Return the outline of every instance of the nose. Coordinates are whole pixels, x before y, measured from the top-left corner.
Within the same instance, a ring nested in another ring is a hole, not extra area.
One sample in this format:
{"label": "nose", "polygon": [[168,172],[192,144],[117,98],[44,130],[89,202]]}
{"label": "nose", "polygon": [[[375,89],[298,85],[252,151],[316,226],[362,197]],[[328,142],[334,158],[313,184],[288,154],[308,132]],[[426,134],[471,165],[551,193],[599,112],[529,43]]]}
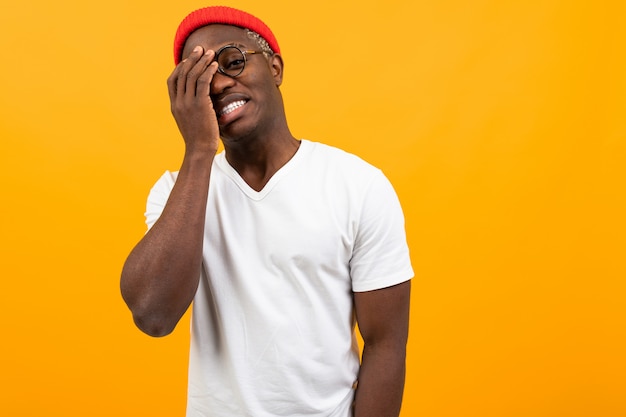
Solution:
{"label": "nose", "polygon": [[227,89],[233,86],[236,82],[234,78],[228,76],[221,73],[221,72],[217,71],[214,75],[211,82],[210,94],[215,95],[223,93]]}

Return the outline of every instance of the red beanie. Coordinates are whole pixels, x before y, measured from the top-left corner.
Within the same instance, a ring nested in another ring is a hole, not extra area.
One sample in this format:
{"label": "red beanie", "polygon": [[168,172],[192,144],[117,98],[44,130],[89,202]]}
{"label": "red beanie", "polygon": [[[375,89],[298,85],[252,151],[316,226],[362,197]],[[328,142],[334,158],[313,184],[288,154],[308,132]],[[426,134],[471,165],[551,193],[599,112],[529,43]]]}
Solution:
{"label": "red beanie", "polygon": [[212,24],[223,24],[236,26],[248,29],[257,33],[267,41],[273,52],[280,53],[278,43],[268,26],[259,19],[249,13],[229,7],[223,6],[212,6],[199,9],[192,12],[180,23],[175,36],[174,45],[174,60],[177,65],[181,60],[183,47],[188,37],[192,32],[201,27]]}

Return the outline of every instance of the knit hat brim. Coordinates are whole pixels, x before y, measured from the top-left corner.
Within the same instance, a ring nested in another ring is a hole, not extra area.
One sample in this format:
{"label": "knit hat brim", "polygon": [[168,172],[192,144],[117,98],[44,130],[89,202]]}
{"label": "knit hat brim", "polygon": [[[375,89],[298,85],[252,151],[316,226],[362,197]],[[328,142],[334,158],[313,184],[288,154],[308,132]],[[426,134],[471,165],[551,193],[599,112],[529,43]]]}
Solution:
{"label": "knit hat brim", "polygon": [[280,53],[280,49],[277,40],[272,32],[266,24],[256,17],[246,12],[226,6],[211,6],[196,10],[187,15],[180,24],[175,35],[174,46],[174,60],[176,65],[181,61],[183,48],[188,37],[196,30],[201,27],[212,24],[223,24],[236,26],[254,31],[266,40],[274,53]]}

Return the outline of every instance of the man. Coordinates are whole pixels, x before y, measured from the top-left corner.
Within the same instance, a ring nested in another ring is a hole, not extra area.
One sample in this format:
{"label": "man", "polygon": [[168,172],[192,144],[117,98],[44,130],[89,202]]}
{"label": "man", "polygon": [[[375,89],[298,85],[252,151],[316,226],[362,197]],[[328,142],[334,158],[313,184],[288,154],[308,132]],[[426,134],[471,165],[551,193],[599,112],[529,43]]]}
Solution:
{"label": "man", "polygon": [[[129,255],[122,272],[121,291],[138,327],[152,337],[169,334],[193,301],[187,417],[284,416],[382,417],[399,415],[404,381],[411,269],[404,231],[403,215],[393,188],[380,171],[356,157],[320,143],[296,139],[289,131],[279,88],[283,79],[283,62],[277,40],[267,26],[253,15],[227,7],[209,7],[192,12],[179,26],[175,39],[175,69],[167,81],[172,111],[185,143],[184,159],[178,173],[166,172],[153,188],[148,199],[146,216],[149,230]],[[354,333],[355,319],[365,342],[361,363]],[[226,150],[217,154],[220,137]]]}

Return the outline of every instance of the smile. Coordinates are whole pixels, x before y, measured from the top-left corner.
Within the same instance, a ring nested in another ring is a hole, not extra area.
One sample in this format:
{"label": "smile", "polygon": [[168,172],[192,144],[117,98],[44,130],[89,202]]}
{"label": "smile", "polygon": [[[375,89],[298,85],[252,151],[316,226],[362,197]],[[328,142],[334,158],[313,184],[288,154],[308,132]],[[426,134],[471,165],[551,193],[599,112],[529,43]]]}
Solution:
{"label": "smile", "polygon": [[240,100],[233,102],[224,107],[217,115],[219,117],[230,113],[246,104],[246,100]]}

